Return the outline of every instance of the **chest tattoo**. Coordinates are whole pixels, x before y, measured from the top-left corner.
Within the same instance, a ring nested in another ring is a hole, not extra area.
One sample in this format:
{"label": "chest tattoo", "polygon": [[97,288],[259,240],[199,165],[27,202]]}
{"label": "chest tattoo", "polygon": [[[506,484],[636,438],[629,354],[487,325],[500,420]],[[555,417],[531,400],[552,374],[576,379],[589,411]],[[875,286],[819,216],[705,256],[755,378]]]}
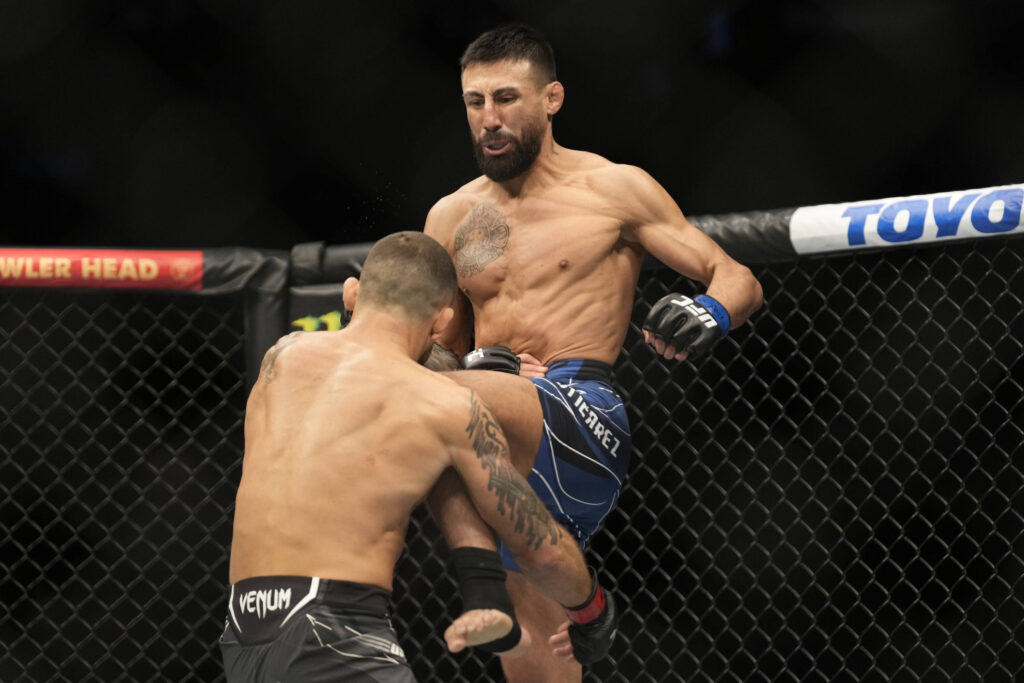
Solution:
{"label": "chest tattoo", "polygon": [[459,277],[470,277],[482,271],[490,263],[498,259],[504,252],[507,246],[509,237],[509,228],[506,217],[494,206],[487,204],[478,204],[457,229],[454,242],[455,255],[454,261]]}

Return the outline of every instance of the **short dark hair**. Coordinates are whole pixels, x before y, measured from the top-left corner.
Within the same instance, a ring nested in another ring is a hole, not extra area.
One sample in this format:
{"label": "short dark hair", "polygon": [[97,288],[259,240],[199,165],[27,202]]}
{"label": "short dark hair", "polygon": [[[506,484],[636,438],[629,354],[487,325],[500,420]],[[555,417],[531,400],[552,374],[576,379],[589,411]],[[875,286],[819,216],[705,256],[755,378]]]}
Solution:
{"label": "short dark hair", "polygon": [[378,241],[369,252],[361,273],[357,306],[368,303],[371,307],[398,310],[411,320],[422,321],[453,302],[457,291],[457,278],[451,257],[437,241],[423,233],[411,231],[392,233]]}
{"label": "short dark hair", "polygon": [[519,61],[524,60],[529,61],[544,85],[557,80],[554,53],[552,46],[537,29],[522,23],[513,23],[497,27],[482,34],[469,44],[459,61],[463,72],[469,65],[475,63],[489,63],[505,60]]}

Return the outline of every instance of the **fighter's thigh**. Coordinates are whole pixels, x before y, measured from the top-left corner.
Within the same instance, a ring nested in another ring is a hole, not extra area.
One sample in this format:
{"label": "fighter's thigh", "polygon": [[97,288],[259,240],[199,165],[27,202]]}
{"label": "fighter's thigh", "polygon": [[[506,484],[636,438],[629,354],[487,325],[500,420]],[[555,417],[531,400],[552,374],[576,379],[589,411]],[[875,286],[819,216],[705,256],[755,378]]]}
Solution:
{"label": "fighter's thigh", "polygon": [[515,659],[502,659],[502,666],[508,683],[579,683],[582,679],[582,667],[573,659],[560,658],[553,655],[548,640],[567,619],[563,608],[556,602],[540,594],[525,578],[521,573],[510,571],[506,583],[516,611],[517,618],[523,627],[529,630],[533,639],[530,648],[525,655]]}
{"label": "fighter's thigh", "polygon": [[244,648],[230,627],[226,625],[219,642],[227,683],[245,683],[251,681],[259,681],[257,670],[261,653],[255,648]]}
{"label": "fighter's thigh", "polygon": [[499,422],[509,443],[513,462],[517,469],[524,477],[528,477],[541,442],[543,431],[543,412],[535,385],[527,379],[507,373],[477,370],[467,370],[444,373],[458,383],[471,389],[486,403]]}
{"label": "fighter's thigh", "polygon": [[363,683],[369,681],[393,683],[415,683],[415,678],[397,641],[394,631],[382,620],[370,623],[366,620],[350,618],[338,619],[326,613],[304,620],[309,622],[303,630],[304,637],[279,678],[282,683]]}

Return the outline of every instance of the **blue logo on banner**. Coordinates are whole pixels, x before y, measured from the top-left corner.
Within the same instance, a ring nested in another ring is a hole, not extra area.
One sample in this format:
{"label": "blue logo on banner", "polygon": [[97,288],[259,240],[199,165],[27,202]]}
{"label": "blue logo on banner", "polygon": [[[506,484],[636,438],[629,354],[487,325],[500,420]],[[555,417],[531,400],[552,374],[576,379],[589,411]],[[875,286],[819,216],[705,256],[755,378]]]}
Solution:
{"label": "blue logo on banner", "polygon": [[[1017,188],[1005,188],[992,191],[986,194],[970,193],[964,195],[951,204],[953,196],[938,196],[931,198],[902,199],[889,204],[878,203],[848,207],[842,216],[850,219],[848,230],[848,243],[852,246],[865,244],[865,227],[868,217],[878,214],[877,231],[880,238],[891,243],[909,242],[921,238],[924,233],[930,208],[937,229],[936,237],[950,237],[955,236],[963,217],[974,202],[970,215],[970,222],[974,229],[983,234],[994,234],[1011,231],[1020,225],[1024,190]],[[991,219],[991,210],[997,202],[1002,202],[1002,215],[996,222]],[[896,229],[897,218],[906,213],[907,219],[905,227]]]}

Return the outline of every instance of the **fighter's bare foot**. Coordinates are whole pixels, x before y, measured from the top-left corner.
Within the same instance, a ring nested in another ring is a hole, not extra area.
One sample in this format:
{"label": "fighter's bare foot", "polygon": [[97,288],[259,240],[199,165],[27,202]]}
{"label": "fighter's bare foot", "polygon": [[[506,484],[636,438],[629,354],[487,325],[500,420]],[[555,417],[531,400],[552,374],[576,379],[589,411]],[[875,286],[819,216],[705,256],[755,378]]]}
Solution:
{"label": "fighter's bare foot", "polygon": [[[453,654],[466,648],[499,639],[511,631],[513,624],[512,618],[506,613],[492,609],[478,609],[468,611],[459,616],[446,630],[444,636],[449,649]],[[520,642],[511,650],[501,653],[501,657],[519,657],[529,649],[531,640],[528,632],[524,630]]]}

